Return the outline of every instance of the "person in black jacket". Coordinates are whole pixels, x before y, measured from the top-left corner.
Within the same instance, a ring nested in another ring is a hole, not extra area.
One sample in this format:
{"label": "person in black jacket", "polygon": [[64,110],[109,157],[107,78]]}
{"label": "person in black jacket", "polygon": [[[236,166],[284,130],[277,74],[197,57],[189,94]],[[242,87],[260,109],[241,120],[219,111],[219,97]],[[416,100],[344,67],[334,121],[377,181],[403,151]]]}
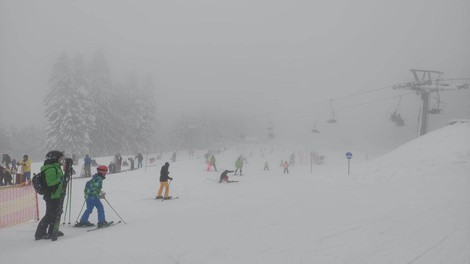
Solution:
{"label": "person in black jacket", "polygon": [[220,179],[219,183],[222,183],[222,181],[231,182],[233,181],[229,181],[228,177],[228,173],[233,172],[235,171],[233,171],[226,170],[220,175]]}
{"label": "person in black jacket", "polygon": [[[169,185],[168,180],[173,180],[173,178],[171,177],[169,177],[169,170],[168,172],[169,166],[170,165],[167,161],[162,167],[161,169],[160,176],[160,186],[156,199],[171,199],[171,196],[169,196]],[[163,198],[162,195],[163,189],[165,189],[165,195]]]}

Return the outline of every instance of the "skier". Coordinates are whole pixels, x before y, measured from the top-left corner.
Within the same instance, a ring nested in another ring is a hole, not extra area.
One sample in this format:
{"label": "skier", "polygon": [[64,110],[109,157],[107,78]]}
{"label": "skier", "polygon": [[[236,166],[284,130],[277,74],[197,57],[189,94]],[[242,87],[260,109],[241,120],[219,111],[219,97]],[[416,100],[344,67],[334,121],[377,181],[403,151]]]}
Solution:
{"label": "skier", "polygon": [[216,164],[216,160],[214,155],[212,155],[210,159],[210,162],[212,166],[213,166],[215,171],[217,171]]}
{"label": "skier", "polygon": [[[41,172],[44,172],[45,178],[48,188],[43,197],[46,203],[46,212],[44,216],[40,221],[35,232],[35,240],[48,239],[52,239],[53,228],[57,215],[61,213],[62,205],[60,205],[63,188],[63,184],[66,180],[61,167],[61,163],[64,157],[63,153],[59,151],[50,151],[46,156],[44,164],[41,168]],[[61,236],[65,235],[59,230],[56,235]]]}
{"label": "skier", "polygon": [[143,155],[141,153],[137,153],[139,154],[134,158],[138,160],[137,168],[142,168]]}
{"label": "skier", "polygon": [[230,181],[228,177],[228,173],[233,172],[235,171],[233,171],[226,170],[220,175],[220,179],[219,183],[223,183],[221,182],[223,181],[230,183],[228,182],[233,182],[235,181]]}
{"label": "skier", "polygon": [[264,170],[268,170],[269,172],[269,166],[267,160],[264,165]]}
{"label": "skier", "polygon": [[128,159],[130,163],[130,170],[134,170],[135,169],[134,166],[134,159],[131,157],[128,158]]}
{"label": "skier", "polygon": [[239,156],[236,161],[235,164],[236,169],[234,175],[237,175],[238,170],[240,172],[240,176],[242,176],[243,160],[242,156]]}
{"label": "skier", "polygon": [[286,174],[284,173],[289,173],[288,167],[289,169],[289,164],[286,160],[283,165],[284,171],[283,173]]}
{"label": "skier", "polygon": [[[169,177],[169,172],[168,170],[170,165],[168,162],[164,162],[166,163],[162,166],[160,174],[160,185],[158,193],[156,197],[156,199],[171,199],[171,196],[169,196],[169,185],[168,180],[173,180],[173,178],[171,177]],[[165,189],[165,195],[163,198],[162,195],[163,189]]]}
{"label": "skier", "polygon": [[98,208],[97,209],[98,215],[98,228],[105,227],[111,225],[105,219],[105,214],[103,205],[99,199],[105,199],[105,193],[101,191],[102,189],[102,183],[108,171],[108,167],[104,165],[97,166],[97,173],[86,183],[84,191],[85,195],[86,203],[87,207],[82,216],[79,223],[76,223],[75,227],[90,226],[94,226],[94,224],[89,222],[88,218],[92,212],[94,207]]}
{"label": "skier", "polygon": [[91,177],[91,166],[92,160],[87,153],[86,156],[84,159],[84,169],[85,173],[84,177]]}

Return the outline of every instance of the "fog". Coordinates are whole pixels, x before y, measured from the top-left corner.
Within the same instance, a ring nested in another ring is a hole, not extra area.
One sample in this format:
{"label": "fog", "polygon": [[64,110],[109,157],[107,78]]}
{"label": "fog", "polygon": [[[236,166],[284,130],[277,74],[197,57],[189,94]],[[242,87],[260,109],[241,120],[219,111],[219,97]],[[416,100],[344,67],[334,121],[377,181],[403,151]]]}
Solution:
{"label": "fog", "polygon": [[[146,1],[85,0],[79,1],[50,0],[38,1],[14,1],[0,0],[0,122],[6,126],[45,123],[43,100],[49,88],[48,80],[54,63],[63,51],[71,55],[81,54],[87,59],[100,47],[105,52],[114,80],[124,79],[131,71],[142,77],[148,73],[152,76],[157,90],[158,120],[167,127],[179,116],[209,111],[221,117],[228,115],[247,120],[241,131],[258,126],[263,133],[266,126],[272,125],[280,138],[308,139],[312,137],[311,131],[316,120],[322,138],[312,140],[311,144],[324,143],[327,136],[338,144],[354,147],[365,142],[375,146],[379,142],[386,147],[406,141],[416,136],[416,125],[421,103],[419,96],[407,94],[409,90],[393,90],[392,85],[413,80],[409,69],[435,70],[444,72],[443,78],[470,78],[470,2],[454,0],[446,1],[387,1],[383,0],[357,1],[321,1],[271,0],[225,1],[216,0]],[[470,117],[469,101],[470,97],[468,90],[442,92],[440,97],[445,103],[444,115],[430,118],[430,128],[434,129],[443,125],[451,118]],[[408,125],[398,130],[389,120],[389,116],[398,106]],[[339,123],[333,125],[324,122],[330,118],[332,108]],[[348,97],[353,94],[389,87],[374,93]],[[403,94],[402,99],[380,99]]]}

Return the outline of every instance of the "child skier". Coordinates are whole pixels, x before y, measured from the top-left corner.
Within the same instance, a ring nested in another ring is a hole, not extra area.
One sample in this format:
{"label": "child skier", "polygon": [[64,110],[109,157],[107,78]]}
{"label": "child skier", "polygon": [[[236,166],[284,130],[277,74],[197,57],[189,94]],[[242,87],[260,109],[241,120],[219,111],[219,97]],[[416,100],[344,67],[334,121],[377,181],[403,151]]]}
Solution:
{"label": "child skier", "polygon": [[103,205],[99,199],[105,199],[105,193],[101,191],[102,189],[102,181],[104,180],[108,170],[107,166],[103,165],[97,166],[97,173],[87,182],[84,190],[87,207],[80,220],[80,222],[75,225],[76,227],[89,226],[94,226],[94,224],[89,222],[88,219],[93,210],[94,206],[97,208],[98,216],[98,228],[109,226],[112,223],[108,223],[105,218],[105,214]]}

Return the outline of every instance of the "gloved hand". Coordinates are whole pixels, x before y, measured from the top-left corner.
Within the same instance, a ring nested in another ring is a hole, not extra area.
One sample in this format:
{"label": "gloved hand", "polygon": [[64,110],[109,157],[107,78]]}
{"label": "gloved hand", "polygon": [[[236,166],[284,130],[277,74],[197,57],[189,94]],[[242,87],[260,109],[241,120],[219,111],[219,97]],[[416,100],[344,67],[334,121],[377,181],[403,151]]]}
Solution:
{"label": "gloved hand", "polygon": [[106,193],[104,192],[100,192],[99,198],[101,199],[105,199],[106,197]]}
{"label": "gloved hand", "polygon": [[168,178],[171,180],[173,180],[173,178],[171,177]]}

